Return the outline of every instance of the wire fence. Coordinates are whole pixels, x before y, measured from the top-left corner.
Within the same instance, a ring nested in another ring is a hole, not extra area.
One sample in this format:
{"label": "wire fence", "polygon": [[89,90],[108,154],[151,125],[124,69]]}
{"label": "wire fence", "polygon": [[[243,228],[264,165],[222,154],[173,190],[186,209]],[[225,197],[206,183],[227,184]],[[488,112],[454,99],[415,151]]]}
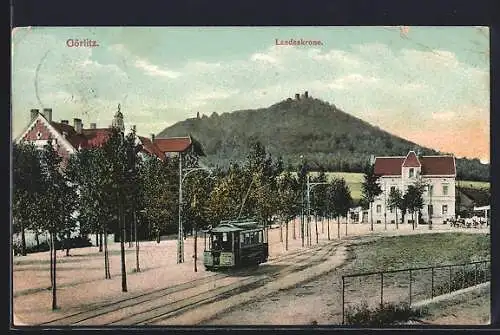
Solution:
{"label": "wire fence", "polygon": [[399,303],[406,302],[411,306],[413,302],[424,300],[489,281],[491,275],[490,260],[483,260],[475,262],[403,269],[342,275],[342,324],[345,324],[346,309],[353,307],[363,301],[371,308],[386,303]]}

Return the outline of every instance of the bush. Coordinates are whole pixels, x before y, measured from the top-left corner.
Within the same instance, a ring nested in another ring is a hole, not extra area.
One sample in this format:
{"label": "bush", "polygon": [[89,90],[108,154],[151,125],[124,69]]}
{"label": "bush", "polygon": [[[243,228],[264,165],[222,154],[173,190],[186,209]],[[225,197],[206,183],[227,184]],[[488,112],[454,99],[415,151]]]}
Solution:
{"label": "bush", "polygon": [[489,280],[490,276],[489,270],[480,269],[478,268],[477,272],[473,269],[461,270],[454,273],[452,276],[451,282],[440,285],[434,288],[434,293],[435,296],[455,291],[474,286],[478,284],[483,283]]}
{"label": "bush", "polygon": [[408,304],[404,303],[401,304],[385,303],[375,308],[370,309],[365,301],[361,305],[352,308],[348,308],[345,314],[345,320],[347,325],[354,325],[362,327],[379,327],[391,325],[399,322],[403,322],[422,317],[427,314],[427,309],[411,309]]}
{"label": "bush", "polygon": [[[69,243],[69,248],[72,249],[92,246],[90,239],[86,236],[82,237],[78,236],[65,240],[67,239],[61,241],[57,240],[55,244],[56,249],[60,250],[61,249],[65,249]],[[26,254],[32,253],[49,251],[50,247],[48,243],[44,241],[38,245],[28,246],[26,248]],[[21,242],[17,240],[13,242],[13,250],[15,255],[21,255]]]}

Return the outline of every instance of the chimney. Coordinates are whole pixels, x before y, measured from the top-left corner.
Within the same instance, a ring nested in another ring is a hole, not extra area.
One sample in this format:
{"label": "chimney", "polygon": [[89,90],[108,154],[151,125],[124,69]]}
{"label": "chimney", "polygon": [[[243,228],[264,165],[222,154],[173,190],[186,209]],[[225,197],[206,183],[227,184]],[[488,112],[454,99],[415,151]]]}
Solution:
{"label": "chimney", "polygon": [[37,109],[31,109],[30,113],[31,117],[31,121],[32,121],[38,116],[39,112],[39,110]]}
{"label": "chimney", "polygon": [[297,93],[295,95],[296,100],[300,100],[300,95],[301,94]]}
{"label": "chimney", "polygon": [[155,135],[153,132],[151,135],[151,140],[153,143],[155,139]]}
{"label": "chimney", "polygon": [[135,133],[136,133],[136,125],[132,125],[132,132]]}
{"label": "chimney", "polygon": [[306,99],[310,96],[308,96],[308,91],[305,91],[304,96]]}
{"label": "chimney", "polygon": [[51,122],[52,122],[52,108],[44,108],[43,110],[43,114],[48,121]]}
{"label": "chimney", "polygon": [[82,120],[78,118],[74,118],[74,128],[77,133],[80,134],[82,133],[83,123],[82,125]]}
{"label": "chimney", "polygon": [[63,124],[69,125],[69,121],[67,120],[61,120],[60,123]]}
{"label": "chimney", "polygon": [[90,123],[90,127],[89,125],[90,129],[96,129],[96,123]]}

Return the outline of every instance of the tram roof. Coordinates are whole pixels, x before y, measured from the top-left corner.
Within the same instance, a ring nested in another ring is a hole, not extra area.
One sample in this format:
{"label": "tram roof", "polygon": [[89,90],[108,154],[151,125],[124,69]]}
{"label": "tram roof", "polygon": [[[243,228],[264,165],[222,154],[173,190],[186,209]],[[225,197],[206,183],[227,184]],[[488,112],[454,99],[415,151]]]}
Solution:
{"label": "tram roof", "polygon": [[224,232],[239,231],[256,229],[260,229],[263,227],[257,223],[259,222],[252,221],[254,222],[240,222],[236,221],[232,222],[230,221],[228,222],[223,222],[221,223],[216,227],[212,229],[211,228],[211,232]]}

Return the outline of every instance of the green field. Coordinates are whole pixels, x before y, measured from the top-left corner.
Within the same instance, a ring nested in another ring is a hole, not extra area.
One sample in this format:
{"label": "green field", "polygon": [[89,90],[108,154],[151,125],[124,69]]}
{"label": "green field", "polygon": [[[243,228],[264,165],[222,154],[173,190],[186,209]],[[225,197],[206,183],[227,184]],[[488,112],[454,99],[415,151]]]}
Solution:
{"label": "green field", "polygon": [[376,271],[381,269],[388,270],[412,267],[418,267],[447,264],[463,263],[490,258],[490,234],[442,233],[435,233],[433,234],[428,234],[388,237],[384,237],[372,242],[356,245],[353,247],[354,259],[350,266],[355,272]]}

